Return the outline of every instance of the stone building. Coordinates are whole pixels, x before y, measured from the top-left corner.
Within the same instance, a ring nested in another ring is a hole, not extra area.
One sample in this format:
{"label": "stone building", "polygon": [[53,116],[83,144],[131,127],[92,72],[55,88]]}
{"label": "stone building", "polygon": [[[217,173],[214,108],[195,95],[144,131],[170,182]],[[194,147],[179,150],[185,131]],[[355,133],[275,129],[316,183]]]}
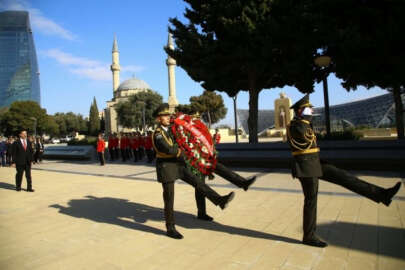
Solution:
{"label": "stone building", "polygon": [[[117,42],[116,37],[114,37],[112,52],[112,63],[110,67],[112,72],[113,80],[113,98],[109,101],[107,101],[107,107],[104,111],[105,121],[105,130],[106,134],[116,133],[130,131],[120,126],[117,117],[117,113],[114,106],[120,102],[126,101],[131,96],[143,91],[152,90],[150,86],[144,81],[135,77],[128,79],[121,83],[120,82],[120,70],[118,45]],[[168,67],[169,89],[169,104],[173,109],[177,104],[175,85],[175,75],[174,68],[176,64],[175,60],[168,56],[166,63]],[[167,47],[174,48],[171,36],[169,35]]]}

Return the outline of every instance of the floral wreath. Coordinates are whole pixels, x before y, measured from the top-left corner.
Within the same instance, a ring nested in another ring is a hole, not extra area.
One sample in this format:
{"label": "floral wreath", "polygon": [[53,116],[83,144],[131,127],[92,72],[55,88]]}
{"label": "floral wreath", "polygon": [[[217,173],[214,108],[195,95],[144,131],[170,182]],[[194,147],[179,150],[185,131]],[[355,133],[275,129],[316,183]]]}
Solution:
{"label": "floral wreath", "polygon": [[217,154],[212,137],[207,127],[200,119],[191,117],[193,116],[179,113],[173,120],[172,131],[177,143],[184,153],[186,158],[185,162],[187,167],[190,168],[193,173],[199,176],[204,176],[208,175],[210,179],[214,178],[212,174],[216,167],[217,161]]}

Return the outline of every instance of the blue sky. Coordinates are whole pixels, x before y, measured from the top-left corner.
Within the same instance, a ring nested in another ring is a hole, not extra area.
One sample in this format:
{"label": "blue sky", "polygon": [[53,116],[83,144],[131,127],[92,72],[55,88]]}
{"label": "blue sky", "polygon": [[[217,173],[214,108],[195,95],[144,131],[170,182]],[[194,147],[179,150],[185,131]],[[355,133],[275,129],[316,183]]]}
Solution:
{"label": "blue sky", "polygon": [[[112,98],[112,75],[109,69],[113,37],[116,33],[120,54],[121,82],[134,76],[145,81],[167,101],[168,93],[167,68],[165,64],[166,55],[162,48],[167,42],[167,30],[169,17],[182,18],[186,5],[182,0],[151,0],[147,1],[135,0],[118,0],[114,1],[98,0],[0,0],[0,10],[28,10],[30,14],[40,71],[41,95],[41,105],[51,114],[72,111],[87,116],[92,99],[95,95],[100,110],[106,107],[106,102]],[[348,92],[340,86],[340,81],[331,75],[328,79],[330,101],[331,105],[362,99],[386,93],[386,91],[378,88],[367,90],[361,87],[356,91]],[[180,103],[188,103],[189,97],[202,94],[203,89],[187,75],[186,71],[176,67],[176,81],[177,97]],[[303,96],[294,88],[286,87],[282,89],[271,89],[262,91],[259,98],[259,109],[273,109],[275,100],[281,91],[285,92],[294,102]],[[311,98],[312,103],[318,107],[323,107],[323,91],[322,84],[317,84]],[[233,125],[233,101],[226,94],[222,94],[229,113],[221,123]],[[248,109],[248,94],[242,91],[238,96],[238,109]]]}

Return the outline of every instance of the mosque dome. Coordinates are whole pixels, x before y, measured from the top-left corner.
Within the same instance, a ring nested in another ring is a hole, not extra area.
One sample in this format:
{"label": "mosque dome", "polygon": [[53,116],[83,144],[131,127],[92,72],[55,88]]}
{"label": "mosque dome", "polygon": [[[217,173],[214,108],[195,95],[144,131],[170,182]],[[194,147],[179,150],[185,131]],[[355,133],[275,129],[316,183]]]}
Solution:
{"label": "mosque dome", "polygon": [[144,81],[134,77],[127,80],[126,80],[120,84],[117,90],[119,91],[136,90],[147,90],[152,88]]}

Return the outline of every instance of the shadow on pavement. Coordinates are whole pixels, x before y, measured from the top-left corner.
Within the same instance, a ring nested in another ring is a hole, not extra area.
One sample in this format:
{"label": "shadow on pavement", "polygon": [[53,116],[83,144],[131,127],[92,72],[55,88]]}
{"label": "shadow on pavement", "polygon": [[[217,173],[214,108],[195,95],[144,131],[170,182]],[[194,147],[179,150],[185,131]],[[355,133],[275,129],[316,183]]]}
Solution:
{"label": "shadow on pavement", "polygon": [[[163,213],[163,209],[154,207],[143,204],[132,202],[125,199],[121,199],[106,197],[101,197],[87,196],[83,199],[70,200],[67,207],[62,206],[57,204],[48,206],[58,209],[60,213],[72,216],[78,218],[85,218],[97,222],[113,224],[128,228],[161,235],[165,234],[165,231],[142,224],[149,220],[160,221],[164,224]],[[300,243],[300,241],[291,238],[248,229],[231,226],[213,222],[199,221],[195,216],[188,213],[175,211],[176,225],[182,227],[190,229],[203,229],[245,236],[255,238],[259,238],[277,241],[282,241],[290,243]],[[127,218],[133,220],[128,222]]]}
{"label": "shadow on pavement", "polygon": [[1,183],[0,181],[0,188],[4,189],[15,190],[16,188],[16,186],[8,183]]}
{"label": "shadow on pavement", "polygon": [[[96,159],[92,160],[73,160],[65,159],[67,160],[57,159],[43,159],[47,162],[41,164],[47,165],[55,163],[55,164],[60,163],[68,164],[81,165],[96,165],[100,166],[100,162]],[[140,161],[134,162],[133,159],[129,159],[125,162],[120,159],[118,160],[112,161],[106,158],[105,163],[107,165],[141,165],[149,167],[155,167],[155,163],[154,161],[150,163],[145,159],[144,159]]]}
{"label": "shadow on pavement", "polygon": [[332,223],[317,224],[318,235],[325,239],[331,245],[338,246],[353,250],[358,250],[370,253],[398,258],[405,260],[405,229],[399,228],[376,225],[346,222],[336,222]]}

